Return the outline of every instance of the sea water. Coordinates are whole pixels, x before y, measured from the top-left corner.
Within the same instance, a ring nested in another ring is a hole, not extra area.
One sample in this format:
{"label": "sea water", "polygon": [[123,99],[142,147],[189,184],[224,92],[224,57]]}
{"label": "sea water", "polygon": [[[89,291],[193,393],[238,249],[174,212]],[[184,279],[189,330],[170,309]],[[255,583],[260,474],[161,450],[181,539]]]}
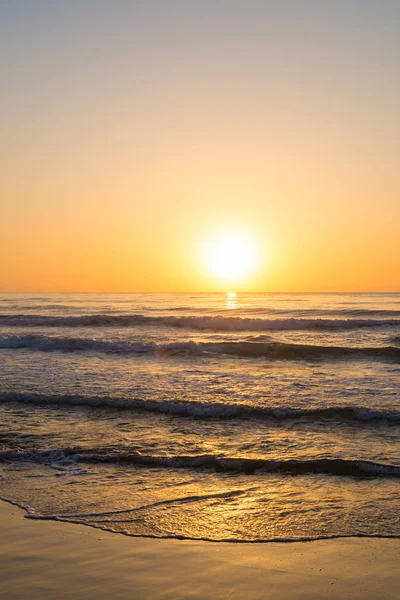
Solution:
{"label": "sea water", "polygon": [[400,474],[400,294],[1,294],[0,299],[0,496],[25,508],[29,517],[73,521],[131,535],[249,542],[277,540],[299,540],[346,536],[400,536],[399,478]]}

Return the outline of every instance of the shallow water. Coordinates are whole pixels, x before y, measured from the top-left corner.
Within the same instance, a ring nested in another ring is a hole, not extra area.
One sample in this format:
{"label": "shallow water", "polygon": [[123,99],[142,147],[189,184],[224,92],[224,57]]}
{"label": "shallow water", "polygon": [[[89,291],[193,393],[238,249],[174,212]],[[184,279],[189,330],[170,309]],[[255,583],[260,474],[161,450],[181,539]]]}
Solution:
{"label": "shallow water", "polygon": [[400,533],[399,481],[400,473],[400,294],[176,294],[13,294],[1,294],[0,299],[0,457],[2,461],[0,495],[27,508],[30,516],[72,520],[134,535],[246,541],[291,540],[356,535],[397,537]]}

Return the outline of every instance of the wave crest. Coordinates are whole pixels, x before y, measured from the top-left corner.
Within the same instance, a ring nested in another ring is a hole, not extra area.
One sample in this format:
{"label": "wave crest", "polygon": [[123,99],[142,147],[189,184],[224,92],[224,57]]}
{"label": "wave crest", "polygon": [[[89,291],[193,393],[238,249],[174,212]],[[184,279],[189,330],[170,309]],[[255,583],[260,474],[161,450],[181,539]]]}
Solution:
{"label": "wave crest", "polygon": [[13,336],[0,337],[0,349],[21,349],[25,348],[48,352],[55,351],[73,352],[78,351],[90,351],[106,353],[133,355],[151,354],[157,356],[189,355],[193,356],[226,355],[242,358],[267,358],[273,360],[370,359],[396,361],[400,361],[400,348],[394,346],[376,347],[323,346],[317,345],[295,344],[279,342],[261,342],[243,341],[233,342],[223,341],[215,343],[209,342],[197,343],[193,341],[160,344],[125,341],[111,341],[86,338],[65,337],[61,338],[48,336],[35,335]]}
{"label": "wave crest", "polygon": [[0,319],[0,325],[32,327],[116,327],[160,326],[164,327],[216,331],[265,331],[288,330],[344,330],[381,327],[400,327],[400,319],[333,319],[319,318],[315,319],[299,318],[272,319],[237,317],[217,316],[151,316],[140,314],[127,315],[103,314],[75,316],[56,316],[13,314],[1,314]]}
{"label": "wave crest", "polygon": [[214,402],[210,404],[194,401],[183,401],[147,400],[136,398],[110,397],[100,396],[56,395],[6,392],[0,394],[0,402],[20,402],[45,405],[68,406],[86,406],[133,410],[155,413],[169,414],[186,417],[231,419],[242,418],[288,420],[301,418],[314,419],[334,419],[340,421],[372,422],[379,421],[385,421],[393,423],[400,423],[400,412],[393,410],[376,410],[363,406],[341,406],[301,408],[291,407],[279,408],[264,406],[257,406],[246,404],[222,403]]}
{"label": "wave crest", "polygon": [[260,458],[232,457],[216,456],[212,454],[197,455],[159,456],[141,454],[127,450],[117,451],[107,448],[100,448],[96,449],[77,447],[47,450],[11,451],[0,451],[0,460],[10,462],[36,462],[62,468],[69,465],[82,462],[99,464],[114,463],[150,468],[201,469],[249,475],[257,473],[284,473],[292,475],[317,474],[358,477],[391,477],[400,478],[400,467],[363,460],[335,458],[322,458],[275,460]]}

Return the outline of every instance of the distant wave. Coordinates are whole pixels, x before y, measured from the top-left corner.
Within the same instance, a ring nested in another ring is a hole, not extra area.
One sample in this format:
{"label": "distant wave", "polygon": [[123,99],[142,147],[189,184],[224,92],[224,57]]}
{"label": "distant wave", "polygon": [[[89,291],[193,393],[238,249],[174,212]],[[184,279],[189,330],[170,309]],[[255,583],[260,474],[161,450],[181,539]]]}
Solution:
{"label": "distant wave", "polygon": [[188,355],[192,356],[219,355],[228,355],[243,358],[265,358],[277,360],[360,359],[366,359],[400,361],[400,348],[394,346],[376,347],[323,346],[317,345],[293,344],[278,342],[258,342],[246,341],[209,343],[211,342],[197,343],[192,341],[163,344],[99,340],[88,338],[65,337],[61,338],[29,334],[21,336],[16,335],[0,337],[0,349],[18,349],[27,348],[46,352],[57,351],[71,352],[76,351],[93,351],[97,352],[130,355],[152,354],[158,356]]}
{"label": "distant wave", "polygon": [[18,461],[29,462],[35,462],[64,467],[72,462],[77,463],[81,462],[98,464],[105,463],[114,463],[153,468],[205,469],[220,472],[229,472],[250,475],[256,473],[285,473],[293,475],[318,474],[358,477],[391,477],[400,478],[400,467],[370,461],[335,458],[272,460],[260,458],[230,457],[221,457],[210,454],[190,456],[181,455],[175,456],[158,456],[141,454],[124,449],[118,451],[108,448],[101,448],[95,449],[80,447],[73,447],[50,450],[0,451],[0,460],[12,462]]}
{"label": "distant wave", "polygon": [[41,405],[45,404],[60,406],[85,406],[135,410],[152,413],[157,413],[207,419],[211,418],[228,419],[240,418],[286,420],[299,419],[331,419],[348,422],[377,422],[386,421],[392,423],[400,423],[400,411],[392,410],[380,410],[362,406],[342,406],[301,408],[289,407],[281,408],[219,402],[207,403],[192,401],[145,400],[137,398],[73,395],[59,395],[7,392],[1,392],[0,397],[0,402],[21,402]]}
{"label": "distant wave", "polygon": [[[334,309],[330,308],[328,309],[304,309],[293,311],[296,312],[296,316],[307,316],[311,315],[320,316],[325,316],[329,313],[329,316],[350,317],[362,317],[367,319],[372,317],[399,318],[400,316],[400,310],[396,309],[363,309],[357,308],[351,309],[347,308],[341,309]],[[280,309],[276,309],[276,311],[289,313],[289,310]]]}
{"label": "distant wave", "polygon": [[99,314],[76,316],[54,316],[19,314],[1,314],[0,319],[0,325],[32,327],[126,327],[149,326],[158,326],[199,330],[222,331],[257,331],[290,330],[339,330],[382,327],[400,327],[400,319],[331,319],[321,318],[315,319],[299,318],[271,319],[217,316],[152,316],[140,314],[129,315]]}

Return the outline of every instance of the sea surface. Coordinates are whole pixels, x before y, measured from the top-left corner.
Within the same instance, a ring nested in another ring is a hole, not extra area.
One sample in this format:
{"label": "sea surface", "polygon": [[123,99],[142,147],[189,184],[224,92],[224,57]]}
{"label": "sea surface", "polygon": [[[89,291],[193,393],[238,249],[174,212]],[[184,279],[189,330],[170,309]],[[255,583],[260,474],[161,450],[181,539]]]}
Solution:
{"label": "sea surface", "polygon": [[0,294],[0,496],[25,508],[30,518],[56,519],[80,523],[130,535],[248,542],[304,540],[345,536],[400,536],[400,294],[220,294]]}

